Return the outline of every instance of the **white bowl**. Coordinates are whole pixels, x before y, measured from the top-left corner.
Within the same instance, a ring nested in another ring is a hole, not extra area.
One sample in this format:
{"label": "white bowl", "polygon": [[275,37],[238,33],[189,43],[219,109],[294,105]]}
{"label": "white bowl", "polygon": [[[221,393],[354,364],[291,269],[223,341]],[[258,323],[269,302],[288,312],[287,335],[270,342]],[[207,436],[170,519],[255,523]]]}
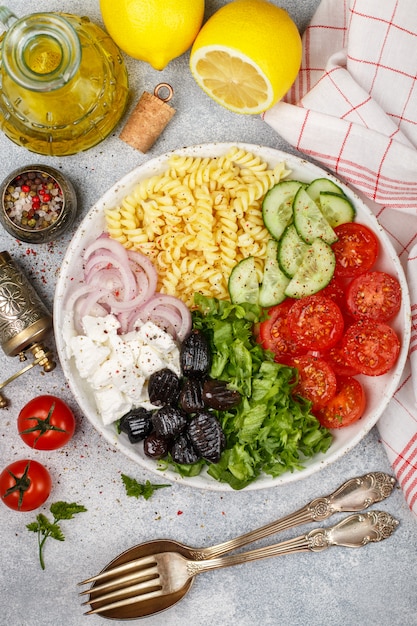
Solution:
{"label": "white bowl", "polygon": [[[392,324],[401,339],[401,351],[395,367],[387,374],[377,377],[360,377],[366,391],[367,405],[365,413],[359,421],[350,426],[333,431],[334,439],[328,451],[305,461],[305,469],[274,478],[264,475],[248,486],[246,490],[267,488],[301,479],[329,465],[351,450],[374,426],[384,411],[398,386],[407,356],[410,337],[411,319],[409,293],[407,284],[401,264],[389,239],[371,211],[359,197],[340,181],[312,163],[281,151],[256,145],[219,143],[194,146],[174,151],[180,155],[213,157],[225,154],[233,144],[260,156],[272,167],[283,160],[292,172],[291,178],[307,182],[319,177],[327,177],[336,182],[353,202],[356,208],[358,221],[370,227],[378,236],[380,244],[380,254],[375,268],[390,273],[398,278],[402,291],[402,307]],[[141,445],[132,445],[124,434],[118,435],[114,426],[104,426],[94,402],[93,396],[86,382],[80,378],[72,360],[68,359],[61,331],[64,317],[64,303],[69,292],[77,284],[82,273],[82,257],[84,248],[105,230],[104,209],[118,204],[133,188],[138,181],[165,171],[171,152],[150,160],[132,171],[115,184],[90,210],[75,233],[64,258],[56,288],[54,303],[54,325],[57,349],[64,374],[82,412],[107,441],[147,470],[157,473],[159,477],[198,488],[222,491],[232,490],[228,484],[219,483],[203,472],[198,477],[184,478],[171,470],[160,471],[155,461],[145,456]]]}

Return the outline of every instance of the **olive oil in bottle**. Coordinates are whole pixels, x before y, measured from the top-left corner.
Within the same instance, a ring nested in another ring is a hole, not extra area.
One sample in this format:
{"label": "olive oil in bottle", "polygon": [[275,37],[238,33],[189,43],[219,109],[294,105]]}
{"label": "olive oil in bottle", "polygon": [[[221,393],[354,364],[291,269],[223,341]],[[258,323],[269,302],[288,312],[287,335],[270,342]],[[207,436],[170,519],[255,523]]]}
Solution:
{"label": "olive oil in bottle", "polygon": [[116,45],[104,31],[87,18],[63,13],[37,13],[18,19],[5,7],[0,7],[0,20],[8,29],[0,39],[0,128],[13,142],[39,154],[61,156],[73,154],[90,148],[105,139],[118,123],[125,109],[128,96],[128,77],[124,62]]}

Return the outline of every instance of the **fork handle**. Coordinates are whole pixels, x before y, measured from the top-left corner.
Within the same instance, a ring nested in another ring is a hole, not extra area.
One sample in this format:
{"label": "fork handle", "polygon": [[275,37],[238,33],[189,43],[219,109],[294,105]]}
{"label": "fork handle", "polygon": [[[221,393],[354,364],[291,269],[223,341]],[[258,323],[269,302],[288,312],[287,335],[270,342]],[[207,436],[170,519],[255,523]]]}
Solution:
{"label": "fork handle", "polygon": [[330,495],[314,499],[302,508],[291,514],[257,529],[217,545],[193,550],[193,559],[198,560],[204,560],[217,557],[261,539],[265,538],[283,530],[313,521],[322,521],[328,518],[336,512],[358,512],[388,497],[391,493],[396,482],[392,476],[382,472],[372,472],[362,476],[350,479],[344,483]]}
{"label": "fork handle", "polygon": [[400,523],[387,512],[373,510],[366,513],[351,515],[332,527],[315,529],[304,535],[269,546],[242,553],[220,557],[203,561],[188,561],[189,575],[197,574],[206,571],[236,565],[269,557],[306,551],[317,552],[322,551],[332,546],[361,547],[371,542],[378,542],[390,536]]}

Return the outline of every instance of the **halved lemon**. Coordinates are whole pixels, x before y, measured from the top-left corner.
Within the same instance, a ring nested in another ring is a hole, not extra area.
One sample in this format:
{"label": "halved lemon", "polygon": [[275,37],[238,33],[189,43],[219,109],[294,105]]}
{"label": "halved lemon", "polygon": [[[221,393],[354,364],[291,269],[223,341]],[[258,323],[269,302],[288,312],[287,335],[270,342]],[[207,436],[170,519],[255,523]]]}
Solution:
{"label": "halved lemon", "polygon": [[297,75],[301,64],[302,46],[300,34],[295,24],[286,11],[264,0],[235,0],[220,9],[205,23],[195,39],[190,56],[190,69],[198,85],[214,100],[231,111],[246,114],[258,114],[272,107],[289,90]]}

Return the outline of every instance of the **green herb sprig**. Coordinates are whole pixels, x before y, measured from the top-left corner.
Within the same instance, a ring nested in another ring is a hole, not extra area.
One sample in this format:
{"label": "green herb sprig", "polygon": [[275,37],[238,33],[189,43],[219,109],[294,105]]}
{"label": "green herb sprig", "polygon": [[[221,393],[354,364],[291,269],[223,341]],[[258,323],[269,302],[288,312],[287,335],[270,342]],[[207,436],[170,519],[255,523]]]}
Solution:
{"label": "green herb sprig", "polygon": [[52,538],[59,541],[64,541],[65,537],[58,522],[62,520],[72,519],[75,514],[88,511],[84,506],[73,503],[68,503],[59,501],[50,505],[50,511],[53,516],[52,522],[43,514],[38,514],[35,522],[27,524],[27,530],[37,533],[38,541],[38,548],[40,564],[44,571],[45,565],[43,551],[44,545],[48,537]]}
{"label": "green herb sprig", "polygon": [[155,490],[172,486],[169,484],[153,484],[148,480],[143,484],[139,483],[136,479],[130,477],[124,474],[120,474],[125,487],[127,496],[139,498],[139,497],[143,497],[147,500],[152,496]]}

